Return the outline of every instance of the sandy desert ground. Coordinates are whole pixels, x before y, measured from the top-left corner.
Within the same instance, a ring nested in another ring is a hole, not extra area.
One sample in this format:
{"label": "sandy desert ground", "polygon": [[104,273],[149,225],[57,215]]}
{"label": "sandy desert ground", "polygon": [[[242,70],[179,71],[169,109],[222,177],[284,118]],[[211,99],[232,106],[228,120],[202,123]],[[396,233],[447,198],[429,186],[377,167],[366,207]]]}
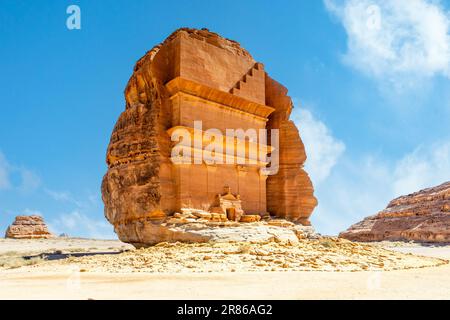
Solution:
{"label": "sandy desert ground", "polygon": [[304,241],[295,246],[277,243],[259,244],[164,244],[146,249],[135,250],[129,245],[116,241],[77,239],[25,240],[0,239],[0,299],[319,299],[450,299],[450,246],[384,242],[371,245],[359,244],[329,238],[313,241]]}

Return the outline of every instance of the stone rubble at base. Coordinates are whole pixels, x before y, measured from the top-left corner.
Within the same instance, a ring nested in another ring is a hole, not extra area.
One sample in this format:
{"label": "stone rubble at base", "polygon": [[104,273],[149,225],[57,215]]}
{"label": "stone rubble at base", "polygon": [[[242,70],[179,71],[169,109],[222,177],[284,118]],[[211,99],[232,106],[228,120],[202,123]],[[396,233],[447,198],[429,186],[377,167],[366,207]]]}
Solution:
{"label": "stone rubble at base", "polygon": [[163,242],[177,242],[179,241],[191,243],[206,242],[240,242],[263,243],[271,242],[297,244],[300,239],[316,239],[320,238],[320,234],[316,233],[312,226],[305,226],[287,221],[288,220],[266,217],[263,221],[259,215],[243,215],[240,222],[232,221],[228,220],[225,214],[219,214],[211,213],[197,209],[192,209],[184,208],[181,213],[176,213],[172,216],[168,217],[161,221],[147,221],[140,225],[144,228],[150,228],[145,243],[129,242],[137,247],[143,247]]}

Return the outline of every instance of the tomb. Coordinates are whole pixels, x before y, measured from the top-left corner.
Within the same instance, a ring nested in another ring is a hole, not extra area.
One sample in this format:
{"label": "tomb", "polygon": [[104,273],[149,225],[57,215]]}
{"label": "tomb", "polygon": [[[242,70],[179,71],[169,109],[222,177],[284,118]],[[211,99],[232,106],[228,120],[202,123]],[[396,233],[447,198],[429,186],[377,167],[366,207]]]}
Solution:
{"label": "tomb", "polygon": [[[293,105],[286,88],[269,76],[263,64],[256,61],[240,44],[205,29],[200,30],[183,28],[176,31],[146,54],[137,62],[125,91],[126,106],[113,129],[106,159],[108,168],[102,184],[102,195],[105,206],[105,216],[114,226],[116,232],[122,241],[143,244],[158,241],[183,241],[184,235],[160,229],[167,220],[176,221],[173,215],[185,211],[224,215],[229,222],[256,222],[269,215],[309,227],[309,218],[317,204],[312,183],[303,168],[306,158],[305,149],[295,124],[289,119]],[[223,134],[224,148],[211,153],[215,159],[230,159],[234,161],[213,162],[205,160],[205,145],[212,130]],[[250,134],[243,137],[226,135],[230,129],[246,132],[267,132],[267,139],[255,141]],[[183,161],[178,161],[172,151],[181,146],[183,150]],[[276,170],[267,170],[274,163],[276,154]],[[184,139],[176,139],[178,132],[184,133]],[[229,153],[229,146],[236,147]],[[201,122],[201,130],[195,126]],[[276,140],[272,133],[277,132]]]}

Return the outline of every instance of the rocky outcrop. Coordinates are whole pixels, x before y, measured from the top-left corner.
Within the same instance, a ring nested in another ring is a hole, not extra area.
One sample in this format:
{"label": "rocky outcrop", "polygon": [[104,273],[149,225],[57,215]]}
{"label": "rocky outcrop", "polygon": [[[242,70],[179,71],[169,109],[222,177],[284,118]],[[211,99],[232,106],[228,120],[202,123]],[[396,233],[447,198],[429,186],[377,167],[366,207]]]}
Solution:
{"label": "rocky outcrop", "polygon": [[46,239],[54,237],[49,231],[42,217],[35,215],[31,216],[17,216],[12,224],[8,228],[5,235],[6,238],[21,239]]}
{"label": "rocky outcrop", "polygon": [[[293,105],[286,88],[268,76],[262,64],[255,61],[251,55],[236,42],[222,37],[205,29],[200,30],[183,28],[176,31],[162,43],[156,46],[137,62],[125,91],[126,108],[119,118],[112,133],[106,159],[108,170],[102,182],[102,196],[105,206],[105,215],[122,241],[142,245],[163,241],[203,241],[203,238],[168,229],[164,225],[180,218],[175,215],[187,208],[199,210],[205,214],[222,214],[223,221],[211,221],[217,223],[235,222],[252,223],[270,215],[289,220],[306,226],[310,225],[309,218],[317,203],[311,181],[303,168],[306,155],[298,130],[289,118]],[[212,165],[204,163],[192,165],[175,165],[171,157],[173,144],[170,133],[180,128],[191,130],[194,122],[199,120],[203,121],[203,129],[280,129],[279,166],[276,174],[268,176],[264,173],[265,161],[242,165]],[[231,205],[222,203],[221,193],[226,188],[233,190]]]}
{"label": "rocky outcrop", "polygon": [[341,233],[340,237],[350,240],[355,241],[410,240],[424,242],[450,242],[450,181],[439,186],[427,189],[395,199],[389,203],[388,207],[376,215],[369,217],[358,223],[352,226],[346,231]]}

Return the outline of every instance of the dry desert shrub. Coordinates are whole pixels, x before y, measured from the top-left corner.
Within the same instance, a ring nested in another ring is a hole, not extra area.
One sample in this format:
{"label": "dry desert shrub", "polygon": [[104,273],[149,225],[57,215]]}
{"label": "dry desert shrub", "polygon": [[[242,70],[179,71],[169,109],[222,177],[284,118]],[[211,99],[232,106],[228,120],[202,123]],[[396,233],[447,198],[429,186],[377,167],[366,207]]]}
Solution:
{"label": "dry desert shrub", "polygon": [[35,257],[28,259],[26,259],[20,256],[19,256],[4,255],[0,256],[0,268],[11,269],[18,268],[24,266],[34,265],[39,263],[43,261],[44,260],[40,257]]}
{"label": "dry desert shrub", "polygon": [[[87,251],[86,248],[82,248],[76,247],[75,248],[71,248],[66,250],[67,252],[74,253],[81,253],[88,252],[92,250],[94,250],[97,248],[92,249],[94,248],[89,248]],[[62,252],[61,253],[62,255]]]}
{"label": "dry desert shrub", "polygon": [[15,251],[7,251],[9,252],[2,253],[0,256],[0,258],[4,257],[19,256],[20,254],[19,252]]}
{"label": "dry desert shrub", "polygon": [[337,246],[336,242],[331,239],[327,238],[323,238],[319,240],[319,244],[326,248],[336,248]]}
{"label": "dry desert shrub", "polygon": [[252,247],[250,244],[245,244],[247,243],[243,244],[242,244],[239,246],[238,253],[243,254],[248,254],[250,251]]}

